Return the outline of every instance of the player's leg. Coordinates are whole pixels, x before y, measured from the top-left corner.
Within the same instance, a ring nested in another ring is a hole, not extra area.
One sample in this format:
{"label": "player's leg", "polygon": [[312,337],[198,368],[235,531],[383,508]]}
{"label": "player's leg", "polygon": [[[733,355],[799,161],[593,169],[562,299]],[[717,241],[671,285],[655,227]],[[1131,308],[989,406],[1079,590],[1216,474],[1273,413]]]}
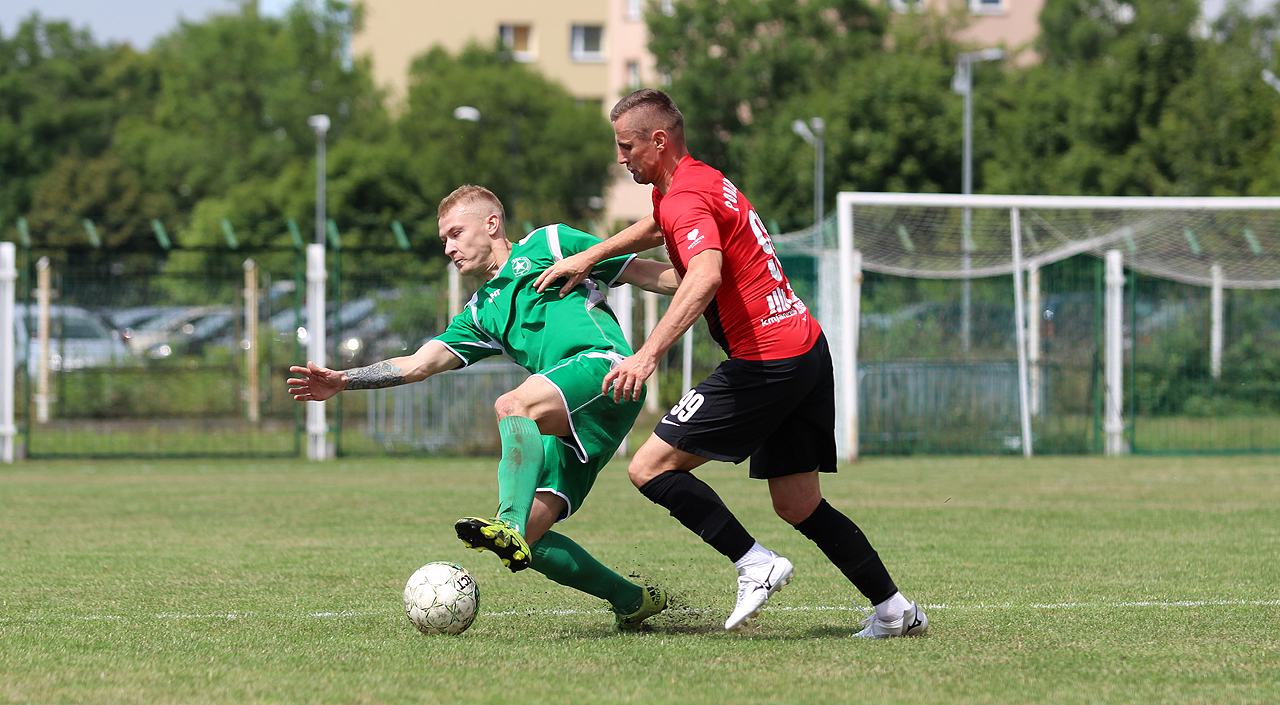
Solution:
{"label": "player's leg", "polygon": [[738,591],[735,607],[726,621],[726,629],[737,630],[757,615],[769,598],[791,580],[794,570],[789,560],[763,547],[746,530],[709,485],[689,472],[707,460],[674,447],[654,433],[633,458],[629,473],[633,482],[647,498],[668,510],[671,515],[734,563],[738,573]]}
{"label": "player's leg", "polygon": [[834,472],[836,468],[834,429],[834,387],[824,339],[804,360],[797,360],[794,387],[810,389],[752,457],[751,476],[767,479],[775,512],[818,546],[827,557],[875,607],[876,614],[862,632],[875,631],[877,636],[915,635],[927,631],[927,619],[922,611],[902,596],[878,554],[859,527],[822,497],[818,471]]}
{"label": "player's leg", "polygon": [[618,623],[621,628],[637,628],[640,622],[666,607],[666,594],[658,588],[642,588],[603,565],[578,544],[566,536],[550,529],[567,511],[566,499],[552,492],[540,491],[535,497],[529,519],[526,537],[531,546],[532,554],[531,568],[555,582],[608,601],[615,613],[619,616]]}
{"label": "player's leg", "polygon": [[923,634],[928,628],[927,618],[914,602],[908,601],[897,588],[886,567],[863,532],[853,521],[822,498],[817,469],[807,472],[768,479],[775,512],[818,546],[827,557],[874,606],[875,612],[857,635],[877,638]]}
{"label": "player's leg", "polygon": [[565,404],[557,389],[541,376],[533,375],[515,389],[499,397],[495,404],[502,444],[502,457],[498,466],[499,498],[498,516],[518,532],[525,535],[525,527],[537,484],[539,472],[543,465],[543,436],[563,436],[569,434],[569,418]]}
{"label": "player's leg", "polygon": [[496,520],[479,517],[465,517],[455,524],[460,539],[472,547],[494,551],[513,572],[528,567],[530,558],[527,524],[544,461],[543,435],[560,436],[569,434],[568,412],[558,389],[542,377],[535,374],[515,389],[499,397],[495,404],[502,450],[498,468],[499,505]]}
{"label": "player's leg", "polygon": [[598,562],[584,549],[563,535],[549,530],[555,521],[566,519],[583,504],[602,468],[612,459],[621,441],[630,430],[642,406],[641,400],[619,403],[600,393],[602,378],[621,357],[596,351],[581,354],[540,374],[556,391],[564,408],[572,409],[567,424],[558,437],[544,436],[544,463],[527,535],[533,547],[533,567],[553,580],[607,600],[616,614],[619,629],[638,629],[645,619],[666,608],[666,592],[660,588],[635,585]]}

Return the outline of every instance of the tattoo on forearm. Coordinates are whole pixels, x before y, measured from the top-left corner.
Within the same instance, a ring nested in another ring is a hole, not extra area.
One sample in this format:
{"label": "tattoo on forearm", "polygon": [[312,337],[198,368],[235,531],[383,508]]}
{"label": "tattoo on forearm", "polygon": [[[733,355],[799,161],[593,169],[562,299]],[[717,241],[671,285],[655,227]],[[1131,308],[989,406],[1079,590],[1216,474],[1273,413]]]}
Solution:
{"label": "tattoo on forearm", "polygon": [[378,389],[404,384],[404,376],[396,366],[386,360],[369,366],[346,371],[347,381],[346,390]]}

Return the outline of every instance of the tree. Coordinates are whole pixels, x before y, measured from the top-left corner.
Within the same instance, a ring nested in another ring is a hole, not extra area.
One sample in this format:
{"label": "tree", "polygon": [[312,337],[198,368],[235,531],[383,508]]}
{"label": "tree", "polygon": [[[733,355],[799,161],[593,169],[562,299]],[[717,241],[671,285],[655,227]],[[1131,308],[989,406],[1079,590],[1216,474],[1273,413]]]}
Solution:
{"label": "tree", "polygon": [[1045,62],[1012,75],[999,101],[987,108],[1000,144],[989,167],[990,183],[998,189],[1018,193],[1035,192],[1098,195],[1148,195],[1171,192],[1151,140],[1170,109],[1178,107],[1175,95],[1203,58],[1203,41],[1195,38],[1199,7],[1193,0],[1139,0],[1131,4],[1100,0],[1048,0],[1041,16],[1042,29],[1039,46]]}
{"label": "tree", "polygon": [[758,120],[769,120],[787,100],[833,88],[849,64],[881,49],[885,33],[886,11],[863,0],[691,0],[674,4],[671,16],[653,9],[646,16],[652,38],[650,49],[658,59],[657,69],[670,76],[669,92],[683,111],[690,150],[702,160],[722,170],[733,159],[728,143]]}
{"label": "tree", "polygon": [[[151,52],[158,70],[159,89],[153,112],[121,121],[115,140],[123,159],[140,167],[148,189],[173,194],[182,213],[192,213],[203,198],[221,198],[245,185],[271,183],[294,162],[310,160],[315,148],[315,136],[307,125],[308,116],[324,112],[333,119],[328,139],[332,142],[376,133],[387,121],[366,61],[349,61],[344,53],[345,38],[359,26],[360,13],[341,1],[327,0],[317,11],[297,2],[282,18],[260,17],[255,3],[244,3],[238,13],[212,16],[202,23],[183,23],[175,32],[159,39]],[[219,229],[195,228],[189,235],[197,243],[222,238]]]}
{"label": "tree", "polygon": [[0,38],[0,174],[0,222],[7,226],[32,208],[35,190],[42,177],[69,155],[88,160],[94,160],[109,149],[115,124],[124,116],[147,111],[154,89],[148,59],[126,46],[96,46],[88,32],[75,30],[66,22],[46,21],[34,14],[22,22],[11,39]]}
{"label": "tree", "polygon": [[[579,223],[598,216],[613,154],[613,136],[599,105],[577,101],[567,90],[511,59],[508,53],[472,45],[455,57],[438,47],[415,59],[411,67],[406,110],[396,125],[401,139],[413,155],[420,186],[429,203],[437,202],[460,184],[475,183],[491,188],[516,215],[516,226],[561,221]],[[456,119],[453,111],[462,105],[478,109],[479,122]]]}

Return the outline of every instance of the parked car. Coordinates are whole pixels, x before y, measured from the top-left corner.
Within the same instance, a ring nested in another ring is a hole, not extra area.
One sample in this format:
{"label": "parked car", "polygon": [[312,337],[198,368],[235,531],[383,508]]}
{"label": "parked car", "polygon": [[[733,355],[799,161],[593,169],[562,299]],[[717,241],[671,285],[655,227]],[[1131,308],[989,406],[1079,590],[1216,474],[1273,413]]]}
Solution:
{"label": "parked car", "polygon": [[197,355],[207,346],[225,338],[229,341],[234,329],[238,312],[233,306],[203,306],[190,309],[182,315],[171,318],[158,327],[151,339],[140,341],[137,349],[143,349],[147,357],[153,359],[164,359],[172,356]]}
{"label": "parked car", "polygon": [[[120,335],[95,314],[79,306],[51,305],[49,315],[49,370],[58,371],[127,364],[137,359],[130,352]],[[38,335],[38,305],[17,304],[15,308],[15,353],[17,365],[26,364],[31,375],[36,374],[40,355]]]}

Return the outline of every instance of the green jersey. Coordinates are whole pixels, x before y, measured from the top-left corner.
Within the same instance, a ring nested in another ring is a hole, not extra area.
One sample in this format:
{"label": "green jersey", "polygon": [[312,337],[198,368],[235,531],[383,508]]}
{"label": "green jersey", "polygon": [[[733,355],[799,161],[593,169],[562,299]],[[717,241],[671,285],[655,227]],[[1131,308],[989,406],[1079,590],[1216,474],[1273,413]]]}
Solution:
{"label": "green jersey", "polygon": [[586,351],[608,352],[623,357],[633,354],[614,315],[607,305],[603,288],[614,285],[635,254],[606,260],[596,265],[590,276],[563,298],[559,297],[559,288],[553,285],[540,295],[532,285],[540,273],[557,261],[585,250],[600,241],[588,234],[558,223],[537,229],[515,244],[508,260],[493,279],[481,287],[443,333],[434,338],[449,348],[466,365],[500,353],[533,374],[546,371],[560,362]]}

